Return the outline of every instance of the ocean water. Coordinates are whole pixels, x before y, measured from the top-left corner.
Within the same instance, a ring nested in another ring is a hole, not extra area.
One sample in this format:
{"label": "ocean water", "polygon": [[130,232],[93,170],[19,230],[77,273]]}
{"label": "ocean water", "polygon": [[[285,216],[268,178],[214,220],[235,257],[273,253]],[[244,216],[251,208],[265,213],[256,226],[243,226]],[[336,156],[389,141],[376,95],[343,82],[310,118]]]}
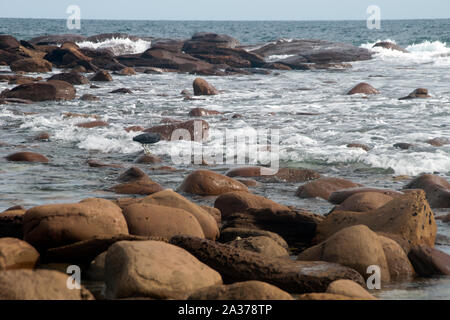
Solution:
{"label": "ocean water", "polygon": [[[32,105],[0,105],[0,141],[13,146],[0,147],[0,211],[14,205],[32,206],[47,203],[75,202],[88,197],[116,198],[115,194],[106,191],[115,181],[122,169],[104,168],[90,168],[85,161],[91,159],[130,166],[142,151],[139,144],[132,142],[135,133],[126,133],[124,128],[134,125],[148,127],[160,124],[164,117],[187,121],[189,110],[196,107],[218,110],[225,114],[205,119],[211,124],[210,136],[203,146],[207,150],[223,150],[227,156],[233,156],[233,148],[223,148],[224,131],[241,137],[249,130],[279,130],[280,140],[278,155],[282,166],[312,168],[325,175],[346,178],[369,186],[401,189],[409,180],[393,179],[400,175],[414,176],[424,173],[434,173],[450,179],[450,145],[437,148],[425,143],[430,139],[439,137],[450,138],[450,20],[426,20],[382,21],[382,30],[367,30],[364,21],[268,22],[231,22],[105,21],[83,20],[80,34],[87,35],[115,32],[121,32],[144,37],[144,40],[114,39],[100,43],[82,42],[79,46],[95,48],[110,48],[117,54],[142,52],[151,46],[151,38],[189,38],[194,32],[207,31],[229,34],[245,45],[256,45],[280,39],[314,38],[345,42],[369,49],[379,40],[394,41],[411,52],[405,53],[377,48],[373,60],[352,63],[353,69],[334,71],[276,71],[269,75],[204,77],[221,91],[220,95],[185,101],[179,93],[185,89],[192,90],[193,75],[167,73],[160,75],[139,74],[132,77],[113,76],[114,82],[100,84],[100,89],[90,89],[89,85],[77,86],[77,98],[86,93],[96,94],[101,100],[96,102],[74,101],[37,103]],[[450,299],[450,278],[440,278],[387,287],[376,295],[386,299]],[[161,142],[152,147],[152,152],[164,160],[163,165],[175,166],[180,172],[151,171],[148,166],[140,166],[164,187],[176,189],[189,172],[203,166],[174,164],[171,155],[174,150],[191,150],[191,142],[174,142]],[[251,191],[282,203],[324,214],[333,207],[327,202],[317,199],[299,199],[294,195],[299,183],[264,183]],[[0,19],[0,31],[24,39],[46,34],[75,33],[65,29],[65,20]],[[52,159],[49,164],[8,163],[3,157],[19,149],[42,153]],[[96,119],[64,118],[64,112],[93,114],[112,124],[107,128],[80,129],[75,124]],[[380,95],[366,97],[344,95],[358,82],[368,82],[380,91]],[[438,248],[450,253],[450,225],[438,221],[438,233],[442,240]],[[424,100],[397,100],[419,87],[428,88],[432,98]],[[32,137],[43,130],[51,134],[50,142],[32,142]],[[223,173],[232,167],[245,164],[218,164],[208,168]],[[372,148],[368,151],[346,148],[347,143],[363,143]],[[134,94],[118,95],[108,92],[121,87],[130,88]],[[414,147],[405,151],[392,146],[400,142],[412,143]],[[189,197],[195,201],[212,205],[214,198]],[[0,91],[13,86],[0,81]],[[449,210],[435,210],[436,215],[448,214]],[[0,72],[9,72],[9,67],[0,67]],[[231,119],[238,112],[243,118]],[[260,152],[264,158],[268,153]]]}

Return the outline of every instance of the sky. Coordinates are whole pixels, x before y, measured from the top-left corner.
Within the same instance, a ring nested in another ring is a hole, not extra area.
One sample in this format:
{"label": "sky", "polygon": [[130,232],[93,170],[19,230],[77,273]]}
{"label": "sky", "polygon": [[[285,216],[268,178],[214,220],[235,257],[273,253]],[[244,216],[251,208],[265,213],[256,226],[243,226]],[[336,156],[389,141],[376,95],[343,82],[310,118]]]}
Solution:
{"label": "sky", "polygon": [[68,17],[67,9],[69,5],[78,5],[81,10],[81,19],[112,19],[135,20],[366,20],[369,15],[366,11],[369,5],[376,5],[381,8],[381,19],[423,19],[450,18],[450,0],[444,0],[304,0],[163,0],[24,0],[0,0],[0,17],[13,18],[55,18],[64,19]]}

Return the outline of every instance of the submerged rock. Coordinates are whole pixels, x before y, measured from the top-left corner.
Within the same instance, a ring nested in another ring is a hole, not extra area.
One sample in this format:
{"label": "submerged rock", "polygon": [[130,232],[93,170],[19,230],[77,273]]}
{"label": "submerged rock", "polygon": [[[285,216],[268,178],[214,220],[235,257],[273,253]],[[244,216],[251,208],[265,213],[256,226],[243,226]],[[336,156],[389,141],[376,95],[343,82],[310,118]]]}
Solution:
{"label": "submerged rock", "polygon": [[369,84],[367,83],[361,83],[357,85],[348,92],[347,95],[362,94],[369,94],[367,95],[375,94],[379,94],[380,92]]}
{"label": "submerged rock", "polygon": [[34,162],[47,163],[51,161],[46,157],[40,154],[32,152],[19,152],[7,156],[6,158],[8,161],[29,162]]}
{"label": "submerged rock", "polygon": [[428,98],[432,97],[428,94],[428,89],[422,88],[420,88],[415,90],[407,96],[399,99],[400,100],[406,100],[419,98],[426,99],[424,98]]}
{"label": "submerged rock", "polygon": [[394,43],[390,42],[378,42],[372,47],[374,48],[381,47],[387,49],[393,50],[395,51],[399,51],[404,53],[408,53],[410,52]]}
{"label": "submerged rock", "polygon": [[50,80],[52,81],[33,83],[29,83],[17,86],[4,94],[5,98],[16,98],[30,100],[35,102],[53,100],[71,100],[75,99],[76,91],[72,84],[64,81],[54,80]]}

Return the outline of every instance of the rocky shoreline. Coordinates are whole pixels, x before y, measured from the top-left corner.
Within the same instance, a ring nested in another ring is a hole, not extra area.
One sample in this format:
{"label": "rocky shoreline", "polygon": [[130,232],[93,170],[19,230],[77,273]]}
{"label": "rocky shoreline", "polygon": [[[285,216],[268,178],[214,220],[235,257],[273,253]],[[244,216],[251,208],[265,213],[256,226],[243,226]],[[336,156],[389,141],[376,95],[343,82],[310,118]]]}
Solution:
{"label": "rocky shoreline", "polygon": [[[450,256],[436,249],[437,219],[448,222],[449,216],[435,217],[433,209],[450,208],[450,183],[438,175],[422,175],[405,184],[402,190],[384,189],[361,185],[350,180],[322,175],[314,170],[297,168],[282,168],[272,175],[263,175],[260,167],[233,168],[223,175],[208,169],[208,163],[203,163],[204,168],[189,172],[175,192],[152,180],[148,174],[136,165],[121,163],[105,163],[91,160],[85,165],[94,168],[114,167],[122,171],[108,191],[118,195],[116,199],[89,198],[78,203],[50,204],[29,208],[15,206],[0,213],[0,299],[67,299],[84,300],[99,299],[292,300],[371,300],[376,298],[367,290],[368,266],[379,266],[382,284],[405,283],[421,277],[437,277],[450,274]],[[26,41],[0,34],[0,64],[8,65],[12,71],[0,75],[0,80],[16,86],[0,93],[0,104],[32,104],[44,101],[76,100],[76,86],[92,84],[93,93],[96,85],[114,80],[113,76],[133,76],[140,73],[159,73],[174,72],[208,76],[247,75],[289,70],[350,69],[350,62],[371,59],[371,51],[345,44],[318,40],[279,41],[255,47],[246,47],[230,36],[198,32],[189,40],[153,39],[151,48],[140,54],[114,55],[110,50],[81,48],[74,42],[89,41],[96,42],[117,37],[137,39],[127,35],[110,34],[87,37],[68,35],[45,36]],[[302,198],[321,198],[336,206],[325,216],[294,207],[289,207],[252,193],[252,188],[270,181],[299,184],[295,196]],[[185,129],[193,136],[207,138],[210,126],[204,119],[180,121],[167,118],[160,125],[147,128],[137,125],[126,128],[127,132],[148,132],[160,134],[163,140],[169,140],[176,129]],[[193,91],[182,92],[186,101],[200,96],[220,94],[220,90],[200,77],[193,82]],[[53,161],[41,153],[18,151],[6,155],[6,161],[48,163]],[[176,172],[177,168],[153,155],[141,155],[134,163],[152,165],[152,170]],[[67,290],[67,266],[78,265],[82,271],[82,290]],[[347,94],[379,94],[378,90],[366,83],[360,83]],[[109,122],[99,119],[76,124],[81,130],[109,126]],[[214,110],[195,108],[188,115],[197,118],[221,114]],[[205,206],[188,199],[187,195],[198,197],[214,197],[214,206]],[[422,88],[401,99],[429,98],[428,91]],[[46,79],[25,74],[51,72],[55,67],[63,71]],[[444,145],[450,143],[444,138],[429,140],[431,145]],[[80,99],[91,102],[98,99],[94,94],[85,94]],[[119,88],[110,93],[129,94],[131,89]],[[395,50],[405,50],[388,43],[376,44]],[[49,140],[49,134],[40,133],[35,140]],[[349,148],[369,149],[366,145],[348,144]],[[85,117],[81,114],[67,114],[67,117]],[[397,146],[402,149],[412,147],[404,143]]]}

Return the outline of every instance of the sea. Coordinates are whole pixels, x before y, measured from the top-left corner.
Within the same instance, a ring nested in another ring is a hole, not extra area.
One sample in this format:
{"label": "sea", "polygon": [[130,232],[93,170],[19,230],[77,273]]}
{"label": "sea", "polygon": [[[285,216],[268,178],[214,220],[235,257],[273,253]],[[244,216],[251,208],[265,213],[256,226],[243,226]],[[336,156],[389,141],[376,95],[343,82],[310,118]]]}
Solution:
{"label": "sea", "polygon": [[[206,119],[210,125],[209,137],[201,146],[206,150],[218,150],[231,160],[236,157],[236,149],[224,144],[224,133],[245,137],[248,132],[270,130],[279,134],[279,145],[259,149],[274,152],[281,167],[307,168],[315,170],[326,176],[345,178],[369,186],[400,190],[414,177],[423,173],[432,173],[450,179],[450,145],[435,147],[426,142],[434,138],[450,138],[450,20],[382,20],[380,29],[369,29],[365,21],[153,21],[81,20],[81,30],[68,30],[66,20],[32,19],[4,19],[0,21],[0,33],[10,34],[22,40],[49,34],[78,34],[88,36],[104,33],[125,33],[142,38],[138,40],[115,38],[98,43],[84,41],[77,44],[82,47],[108,48],[118,55],[145,52],[157,38],[188,39],[195,33],[204,31],[230,35],[240,41],[243,46],[256,47],[281,39],[321,39],[348,43],[374,51],[374,58],[368,61],[352,62],[352,69],[308,71],[274,71],[269,74],[259,74],[204,78],[222,92],[218,95],[186,101],[180,93],[185,89],[191,90],[195,75],[170,73],[158,74],[140,74],[131,77],[113,76],[114,81],[100,84],[98,89],[91,89],[89,85],[76,86],[78,98],[72,101],[35,103],[31,105],[0,105],[0,141],[10,146],[0,146],[0,211],[15,205],[30,207],[43,204],[74,202],[91,197],[114,199],[118,196],[108,191],[123,169],[111,168],[92,168],[87,165],[88,159],[131,167],[143,148],[131,139],[137,134],[123,129],[136,124],[145,128],[161,124],[162,119],[188,120],[189,110],[199,107],[224,112]],[[150,151],[164,160],[162,164],[174,167],[179,171],[171,172],[150,170],[148,164],[140,167],[164,187],[176,190],[189,173],[205,166],[175,162],[173,156],[174,152],[191,150],[197,142],[157,142]],[[383,299],[450,299],[450,278],[443,277],[387,285],[373,293]],[[322,214],[329,212],[333,206],[326,201],[318,199],[300,199],[294,195],[299,183],[279,183],[272,181],[252,188],[252,192],[282,203]],[[8,163],[3,157],[16,151],[31,151],[44,154],[52,161],[48,164]],[[87,129],[79,128],[75,124],[95,119],[68,118],[63,115],[68,112],[95,115],[110,123],[109,127]],[[249,155],[244,163],[227,162],[214,164],[206,168],[222,173],[234,167],[261,164],[261,159]],[[438,220],[438,248],[450,254],[450,225]],[[349,96],[344,93],[360,82],[368,82],[382,93],[366,97],[361,95]],[[418,88],[428,88],[431,99],[398,100]],[[409,53],[371,47],[379,41],[391,41],[407,49]],[[214,197],[200,197],[185,195],[196,202],[213,205]],[[32,138],[41,132],[48,132],[51,137],[49,142],[37,142]],[[87,93],[95,94],[101,100],[92,102],[77,99]],[[133,94],[116,95],[108,92],[123,87],[131,89]],[[370,151],[346,146],[350,143],[361,143],[370,147]],[[406,150],[394,148],[395,143],[408,143],[413,146]],[[450,213],[449,209],[434,210],[436,217]],[[0,81],[0,91],[14,86]],[[10,67],[0,66],[0,73],[8,72]],[[35,74],[47,78],[51,74]],[[272,61],[281,57],[267,57]],[[54,75],[62,70],[53,69]],[[235,113],[243,116],[234,119]]]}

